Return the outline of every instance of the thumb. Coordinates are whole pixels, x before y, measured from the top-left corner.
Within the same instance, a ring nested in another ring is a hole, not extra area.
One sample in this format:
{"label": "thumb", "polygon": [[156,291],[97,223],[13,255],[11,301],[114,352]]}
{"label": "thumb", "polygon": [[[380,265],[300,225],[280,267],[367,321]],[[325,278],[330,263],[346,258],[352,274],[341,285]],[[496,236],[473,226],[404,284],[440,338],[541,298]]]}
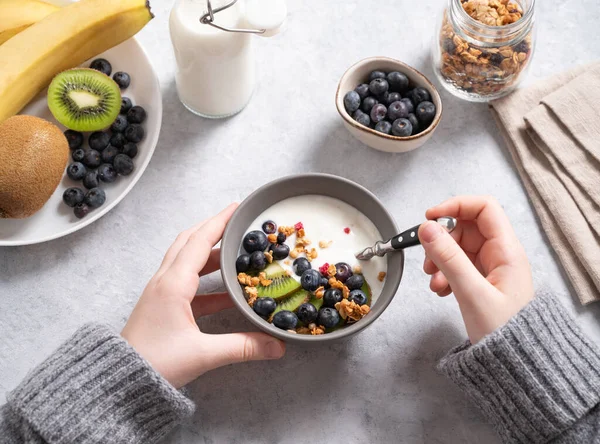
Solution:
{"label": "thumb", "polygon": [[475,267],[462,249],[450,234],[439,224],[433,221],[426,221],[419,229],[419,238],[428,258],[432,261],[445,276],[453,291],[458,297],[472,293],[478,288],[487,282]]}
{"label": "thumb", "polygon": [[212,369],[235,363],[258,360],[269,360],[281,358],[285,352],[285,343],[266,334],[253,332],[254,333],[236,333],[216,335],[212,335],[209,341],[209,353],[208,360],[210,360]]}

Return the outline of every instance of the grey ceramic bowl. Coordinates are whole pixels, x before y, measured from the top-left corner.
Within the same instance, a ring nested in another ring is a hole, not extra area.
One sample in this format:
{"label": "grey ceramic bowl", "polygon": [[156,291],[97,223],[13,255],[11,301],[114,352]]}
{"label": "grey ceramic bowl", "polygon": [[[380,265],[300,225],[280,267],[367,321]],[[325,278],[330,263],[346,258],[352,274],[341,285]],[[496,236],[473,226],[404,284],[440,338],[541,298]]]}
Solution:
{"label": "grey ceramic bowl", "polygon": [[251,322],[268,334],[289,342],[300,343],[318,343],[335,341],[356,334],[374,322],[383,312],[395,296],[403,274],[404,256],[402,252],[387,255],[387,275],[383,290],[371,308],[371,312],[357,323],[331,333],[315,336],[294,334],[280,329],[260,318],[247,303],[241,287],[238,283],[235,262],[240,250],[242,239],[252,222],[265,210],[281,200],[300,195],[312,194],[329,196],[345,202],[367,215],[378,229],[384,239],[391,238],[399,232],[394,220],[377,198],[365,188],[351,181],[337,176],[322,174],[304,174],[285,177],[267,184],[257,190],[244,200],[233,215],[227,226],[221,244],[221,270],[224,283],[236,306]]}

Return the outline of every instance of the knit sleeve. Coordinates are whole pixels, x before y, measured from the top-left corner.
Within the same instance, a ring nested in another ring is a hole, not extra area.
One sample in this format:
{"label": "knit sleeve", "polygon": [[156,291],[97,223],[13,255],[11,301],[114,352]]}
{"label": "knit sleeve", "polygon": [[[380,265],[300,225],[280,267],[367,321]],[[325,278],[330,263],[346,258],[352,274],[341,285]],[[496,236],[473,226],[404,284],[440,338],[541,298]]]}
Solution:
{"label": "knit sleeve", "polygon": [[552,296],[546,295],[535,299],[504,326],[475,345],[467,343],[452,350],[439,364],[439,368],[470,396],[487,418],[493,422],[504,441],[512,443],[580,442],[596,442],[591,437],[600,437],[600,413],[598,409],[600,398],[600,355],[598,350],[582,333],[560,304]]}
{"label": "knit sleeve", "polygon": [[192,403],[165,380],[118,335],[103,326],[92,324],[80,329],[50,357],[29,374],[21,384],[7,396],[8,402],[0,411],[0,435],[5,433],[16,438],[13,442],[68,443],[153,443],[164,437],[173,427],[193,413],[194,407]]}

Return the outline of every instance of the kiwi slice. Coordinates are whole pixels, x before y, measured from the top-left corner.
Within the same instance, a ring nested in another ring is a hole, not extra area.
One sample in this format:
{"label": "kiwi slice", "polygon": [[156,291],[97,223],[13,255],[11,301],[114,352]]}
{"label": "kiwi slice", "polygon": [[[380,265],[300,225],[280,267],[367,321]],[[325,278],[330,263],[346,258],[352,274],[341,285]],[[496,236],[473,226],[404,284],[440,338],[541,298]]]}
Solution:
{"label": "kiwi slice", "polygon": [[300,283],[293,278],[287,275],[284,269],[278,263],[272,262],[264,271],[268,280],[269,279],[273,281],[268,287],[260,286],[257,287],[258,297],[270,297],[276,300],[282,299],[300,289],[301,287]]}
{"label": "kiwi slice", "polygon": [[62,72],[53,79],[48,90],[48,105],[51,112],[58,121],[69,129],[85,132],[102,130],[108,127],[114,122],[120,111],[121,103],[121,96],[119,87],[112,79],[99,71],[83,68],[77,68]]}
{"label": "kiwi slice", "polygon": [[361,286],[361,289],[365,294],[367,296],[367,300],[366,305],[371,306],[372,300],[372,292],[370,287],[365,278],[362,288]]}
{"label": "kiwi slice", "polygon": [[308,302],[315,306],[315,307],[318,311],[322,306],[323,304],[323,300],[321,297],[321,299],[314,297],[312,297]]}
{"label": "kiwi slice", "polygon": [[294,311],[298,309],[303,303],[307,302],[310,298],[310,294],[304,290],[300,289],[291,295],[280,302],[277,306],[273,314],[283,310]]}

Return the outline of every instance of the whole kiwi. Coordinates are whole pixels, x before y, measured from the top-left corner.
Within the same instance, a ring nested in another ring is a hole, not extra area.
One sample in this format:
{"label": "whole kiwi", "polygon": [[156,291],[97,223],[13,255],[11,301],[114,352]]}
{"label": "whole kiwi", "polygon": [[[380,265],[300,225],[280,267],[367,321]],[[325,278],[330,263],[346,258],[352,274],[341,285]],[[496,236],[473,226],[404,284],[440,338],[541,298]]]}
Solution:
{"label": "whole kiwi", "polygon": [[69,146],[66,138],[58,127],[43,119],[31,116],[20,115],[12,117],[0,124],[0,218],[25,218],[34,214],[44,205],[54,192],[63,176],[69,155]]}

